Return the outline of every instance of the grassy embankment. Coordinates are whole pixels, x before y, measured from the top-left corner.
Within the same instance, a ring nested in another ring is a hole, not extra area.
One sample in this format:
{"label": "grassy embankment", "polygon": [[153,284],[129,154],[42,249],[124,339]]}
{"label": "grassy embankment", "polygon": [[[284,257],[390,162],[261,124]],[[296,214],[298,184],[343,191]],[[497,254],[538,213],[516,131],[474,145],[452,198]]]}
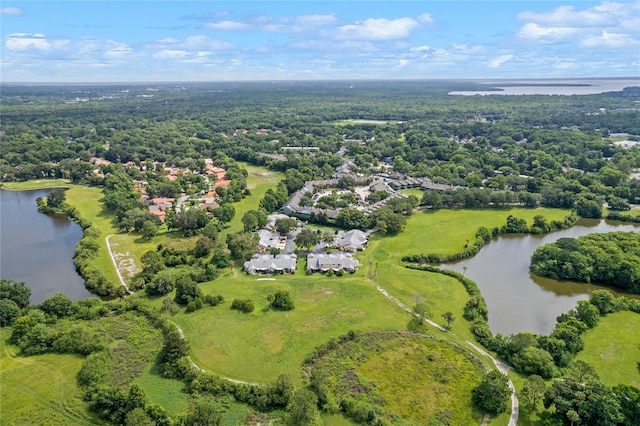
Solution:
{"label": "grassy embankment", "polygon": [[8,190],[12,190],[21,191],[42,189],[53,188],[67,188],[71,186],[68,180],[60,179],[40,179],[38,180],[32,180],[21,182],[4,182],[0,183],[0,188]]}
{"label": "grassy embankment", "polygon": [[69,424],[80,425],[103,424],[101,420],[90,412],[82,398],[82,393],[76,383],[76,376],[83,362],[83,357],[74,355],[49,354],[26,357],[19,356],[19,348],[9,343],[10,329],[4,328],[0,333],[0,425],[16,425],[31,424],[54,425]]}

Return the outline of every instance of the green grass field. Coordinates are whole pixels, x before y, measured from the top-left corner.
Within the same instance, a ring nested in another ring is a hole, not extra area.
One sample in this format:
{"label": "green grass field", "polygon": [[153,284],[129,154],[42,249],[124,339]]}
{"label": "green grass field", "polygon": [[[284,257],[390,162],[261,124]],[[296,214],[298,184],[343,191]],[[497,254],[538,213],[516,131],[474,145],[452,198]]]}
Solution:
{"label": "green grass field", "polygon": [[30,190],[50,188],[67,188],[71,186],[68,180],[60,179],[41,179],[37,180],[32,180],[21,182],[4,182],[0,183],[0,188],[8,190],[14,190],[18,191],[23,190]]}
{"label": "green grass field", "polygon": [[3,329],[0,335],[1,348],[0,357],[0,425],[61,425],[66,424],[81,425],[104,424],[99,418],[88,411],[86,403],[82,399],[82,392],[76,384],[76,375],[82,365],[83,357],[74,355],[49,354],[26,357],[19,356],[19,348],[9,343],[10,329]]}
{"label": "green grass field", "polygon": [[579,353],[576,359],[582,360],[590,364],[595,368],[604,384],[611,386],[619,384],[625,384],[640,387],[640,371],[637,364],[640,360],[640,314],[625,311],[610,314],[602,318],[598,325],[585,333],[585,349]]}
{"label": "green grass field", "polygon": [[229,233],[235,233],[243,231],[244,227],[241,221],[243,215],[250,210],[258,210],[260,202],[269,188],[275,189],[277,185],[284,177],[283,173],[268,170],[262,167],[253,166],[247,163],[241,162],[237,163],[248,171],[247,182],[247,189],[251,190],[251,195],[238,202],[233,204],[235,208],[236,212],[234,217],[227,228],[222,233],[222,237]]}
{"label": "green grass field", "polygon": [[[232,378],[255,382],[265,382],[275,379],[281,373],[289,374],[296,382],[300,383],[302,361],[317,346],[352,329],[364,331],[391,329],[404,329],[410,316],[388,301],[358,274],[339,277],[328,277],[320,275],[307,276],[299,274],[291,276],[277,276],[274,281],[262,280],[255,276],[247,276],[243,272],[235,271],[200,286],[206,294],[222,294],[227,302],[219,306],[204,309],[188,314],[182,312],[173,317],[174,321],[182,327],[191,344],[191,354],[194,361],[202,367]],[[296,308],[288,313],[269,310],[266,295],[279,290],[291,291]],[[243,314],[229,309],[231,301],[236,298],[251,299],[256,303],[256,310],[250,314]]]}

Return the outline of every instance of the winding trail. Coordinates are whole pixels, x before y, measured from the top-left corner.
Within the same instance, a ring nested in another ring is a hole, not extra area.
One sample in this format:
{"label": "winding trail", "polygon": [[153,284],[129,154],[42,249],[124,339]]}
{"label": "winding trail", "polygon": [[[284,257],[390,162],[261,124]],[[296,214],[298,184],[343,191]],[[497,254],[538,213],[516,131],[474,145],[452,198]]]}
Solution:
{"label": "winding trail", "polygon": [[[227,381],[239,384],[243,384],[253,386],[263,386],[264,384],[262,383],[245,381],[224,376],[216,373],[222,379]],[[193,367],[199,371],[205,373],[206,370],[197,365],[191,358],[189,354],[187,356]],[[179,334],[181,339],[186,339],[183,331],[174,321],[168,321],[175,326]]]}
{"label": "winding trail", "polygon": [[129,288],[126,284],[123,278],[119,269],[115,258],[109,241],[112,236],[117,235],[115,234],[109,234],[105,239],[107,248],[113,265],[115,269],[121,285],[125,288],[128,294],[132,294],[135,293],[131,290]]}
{"label": "winding trail", "polygon": [[[508,384],[511,394],[511,407],[512,409],[508,426],[516,426],[519,414],[519,403],[516,394],[514,385],[507,372],[513,368],[510,366],[496,359],[481,348],[469,341],[464,341],[473,348],[473,349],[482,355],[487,357],[492,360],[498,370],[508,378]],[[377,290],[402,309],[411,314],[423,320],[443,332],[449,332],[453,335],[456,335],[438,324],[417,314],[409,307],[390,294],[382,287],[370,279],[369,279],[376,287]]]}

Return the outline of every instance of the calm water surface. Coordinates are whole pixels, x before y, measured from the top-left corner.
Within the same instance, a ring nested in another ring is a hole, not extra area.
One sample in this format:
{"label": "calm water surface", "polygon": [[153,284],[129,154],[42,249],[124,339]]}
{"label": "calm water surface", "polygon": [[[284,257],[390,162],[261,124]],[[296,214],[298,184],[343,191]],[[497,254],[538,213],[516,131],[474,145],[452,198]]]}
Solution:
{"label": "calm water surface", "polygon": [[521,80],[510,80],[478,81],[500,90],[493,90],[455,91],[449,92],[449,95],[463,95],[468,96],[483,95],[583,95],[596,94],[621,91],[626,87],[635,87],[640,86],[640,80],[636,78],[628,79],[555,79]]}
{"label": "calm water surface", "polygon": [[456,270],[477,283],[489,309],[489,326],[493,332],[505,335],[526,331],[547,334],[554,328],[557,316],[575,307],[578,300],[587,300],[593,290],[605,288],[596,285],[580,283],[559,281],[535,276],[529,272],[530,258],[537,247],[554,242],[563,237],[575,238],[592,233],[602,233],[618,231],[640,231],[639,225],[603,220],[591,220],[581,219],[576,225],[568,229],[544,235],[511,235],[501,236],[482,248],[478,254],[472,258],[440,266],[443,268]]}
{"label": "calm water surface", "polygon": [[76,272],[72,262],[75,247],[82,236],[82,230],[80,226],[65,216],[56,215],[50,216],[39,213],[35,201],[37,197],[46,196],[50,190],[20,191],[10,191],[0,190],[0,278],[23,282],[32,289],[31,304],[38,304],[56,293],[64,293],[73,300],[77,300],[93,296],[84,288],[84,281]]}

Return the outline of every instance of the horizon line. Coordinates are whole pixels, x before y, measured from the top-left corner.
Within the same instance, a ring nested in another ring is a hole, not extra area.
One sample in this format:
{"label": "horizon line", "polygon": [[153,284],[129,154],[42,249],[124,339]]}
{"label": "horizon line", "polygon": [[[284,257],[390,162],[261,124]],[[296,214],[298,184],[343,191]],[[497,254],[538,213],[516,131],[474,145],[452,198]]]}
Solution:
{"label": "horizon line", "polygon": [[411,81],[415,82],[422,81],[446,81],[453,82],[458,81],[469,82],[521,80],[551,81],[558,80],[640,80],[640,75],[635,76],[624,76],[608,77],[600,76],[578,77],[494,77],[436,78],[359,78],[311,79],[258,79],[236,80],[186,80],[130,81],[23,81],[0,81],[0,85],[62,85],[67,84],[72,85],[91,84],[106,85],[129,84],[187,84],[220,83],[273,83],[318,82],[396,82]]}

